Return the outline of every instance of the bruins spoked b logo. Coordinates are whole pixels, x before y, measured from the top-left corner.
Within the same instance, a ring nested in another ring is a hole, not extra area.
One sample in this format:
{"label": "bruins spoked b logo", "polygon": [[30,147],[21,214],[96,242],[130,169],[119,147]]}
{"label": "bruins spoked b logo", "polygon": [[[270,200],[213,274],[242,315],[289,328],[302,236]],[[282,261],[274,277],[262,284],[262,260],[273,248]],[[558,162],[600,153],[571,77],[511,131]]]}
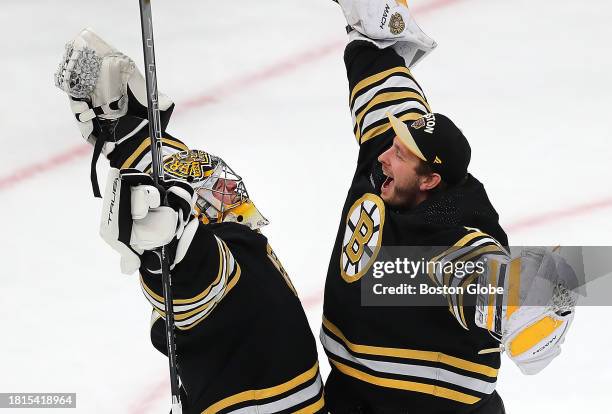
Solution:
{"label": "bruins spoked b logo", "polygon": [[360,279],[372,265],[377,255],[381,245],[385,213],[383,201],[378,196],[368,193],[356,201],[348,211],[340,261],[341,275],[346,282],[351,283]]}

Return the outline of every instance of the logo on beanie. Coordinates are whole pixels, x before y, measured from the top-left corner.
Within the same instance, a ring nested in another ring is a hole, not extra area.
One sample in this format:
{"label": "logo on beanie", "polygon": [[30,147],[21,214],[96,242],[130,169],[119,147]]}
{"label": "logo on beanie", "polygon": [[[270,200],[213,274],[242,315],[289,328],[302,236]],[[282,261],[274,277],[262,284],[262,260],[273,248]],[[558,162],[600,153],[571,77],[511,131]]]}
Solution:
{"label": "logo on beanie", "polygon": [[416,129],[420,129],[426,126],[425,118],[423,117],[421,117],[411,124],[412,128]]}
{"label": "logo on beanie", "polygon": [[420,129],[425,127],[425,132],[430,133],[428,134],[433,134],[436,123],[435,115],[432,113],[428,113],[411,124],[414,129]]}

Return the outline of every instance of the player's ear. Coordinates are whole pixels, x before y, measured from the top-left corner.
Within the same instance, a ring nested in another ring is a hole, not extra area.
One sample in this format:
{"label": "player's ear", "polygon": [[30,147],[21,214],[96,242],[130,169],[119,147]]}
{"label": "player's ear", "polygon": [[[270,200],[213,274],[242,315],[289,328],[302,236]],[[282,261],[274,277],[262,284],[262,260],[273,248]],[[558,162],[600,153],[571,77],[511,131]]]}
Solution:
{"label": "player's ear", "polygon": [[419,183],[419,189],[422,191],[427,191],[431,190],[435,188],[440,184],[441,180],[441,176],[437,173],[427,174],[419,177],[420,182]]}

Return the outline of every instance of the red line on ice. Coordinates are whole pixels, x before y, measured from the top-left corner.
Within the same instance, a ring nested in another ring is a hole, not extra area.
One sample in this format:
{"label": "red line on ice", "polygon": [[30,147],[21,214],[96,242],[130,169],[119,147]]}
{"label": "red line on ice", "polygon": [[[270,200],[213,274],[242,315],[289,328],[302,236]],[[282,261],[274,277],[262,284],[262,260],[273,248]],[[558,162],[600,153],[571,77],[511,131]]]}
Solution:
{"label": "red line on ice", "polygon": [[0,177],[0,192],[12,187],[16,186],[38,175],[55,169],[62,165],[67,164],[83,157],[91,153],[93,148],[88,145],[83,143],[73,147],[68,150],[51,157],[45,160],[31,164],[16,171],[7,176]]}
{"label": "red line on ice", "polygon": [[[205,92],[178,104],[175,111],[176,115],[183,114],[193,109],[219,102],[239,92],[243,92],[245,88],[251,87],[269,80],[286,75],[307,65],[315,62],[343,48],[344,41],[334,40],[273,63],[266,67],[248,74],[227,80]],[[79,144],[46,159],[29,165],[18,170],[7,176],[0,177],[0,193],[35,177],[44,172],[54,170],[88,155],[89,153],[87,144]],[[422,15],[460,1],[462,0],[436,0],[429,3],[413,9],[414,13]]]}
{"label": "red line on ice", "polygon": [[[261,69],[248,74],[229,79],[194,97],[177,104],[174,116],[180,116],[191,110],[219,102],[237,93],[243,93],[246,88],[251,87],[272,79],[286,75],[306,65],[311,64],[342,48],[344,41],[335,40],[302,52],[271,64]],[[91,154],[91,147],[83,143],[74,146],[58,154],[19,169],[7,176],[0,177],[0,193],[36,177],[42,173],[51,171]]]}
{"label": "red line on ice", "polygon": [[506,226],[503,226],[506,231],[511,234],[527,230],[531,228],[545,225],[553,222],[557,222],[565,218],[571,218],[584,215],[612,207],[612,197],[607,197],[597,200],[591,201],[586,203],[544,213],[518,220]]}

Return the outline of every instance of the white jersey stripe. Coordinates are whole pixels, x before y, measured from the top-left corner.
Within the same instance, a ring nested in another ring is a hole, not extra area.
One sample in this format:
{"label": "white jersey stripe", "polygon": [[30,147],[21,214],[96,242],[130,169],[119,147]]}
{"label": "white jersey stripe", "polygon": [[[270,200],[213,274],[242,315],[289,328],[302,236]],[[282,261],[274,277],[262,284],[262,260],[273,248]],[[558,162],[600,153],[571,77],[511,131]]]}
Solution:
{"label": "white jersey stripe", "polygon": [[368,104],[373,97],[379,92],[385,89],[392,88],[401,88],[412,89],[419,93],[422,96],[424,96],[423,92],[414,81],[406,77],[400,76],[392,76],[383,83],[372,88],[358,97],[351,108],[351,113],[353,121],[353,124],[355,124],[356,113],[363,107]]}
{"label": "white jersey stripe", "polygon": [[318,374],[315,382],[309,386],[301,390],[283,398],[266,404],[245,407],[226,413],[229,414],[271,414],[280,412],[289,409],[313,398],[320,394],[322,387],[322,382],[320,377]]}
{"label": "white jersey stripe", "polygon": [[495,390],[496,382],[492,383],[468,376],[460,374],[441,368],[384,361],[377,361],[353,356],[344,346],[326,334],[322,328],[320,336],[321,341],[326,351],[346,360],[356,363],[377,372],[425,378],[431,380],[441,381],[459,386],[485,394],[490,394]]}

